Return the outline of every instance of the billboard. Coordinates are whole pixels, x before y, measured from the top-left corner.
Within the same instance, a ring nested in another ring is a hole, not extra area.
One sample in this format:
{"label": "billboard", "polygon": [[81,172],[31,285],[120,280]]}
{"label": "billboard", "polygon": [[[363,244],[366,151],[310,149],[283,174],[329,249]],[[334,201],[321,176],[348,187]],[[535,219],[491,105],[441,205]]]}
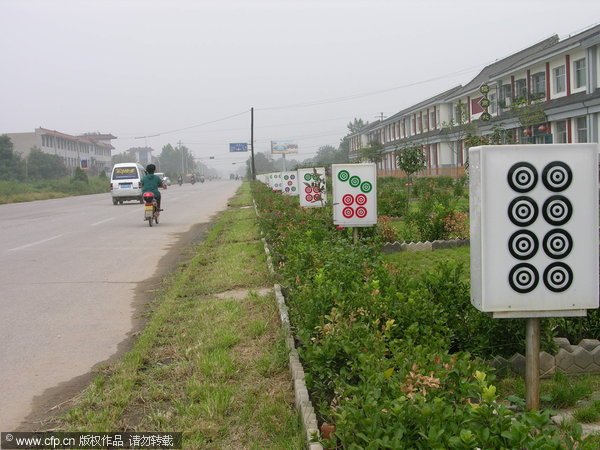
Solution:
{"label": "billboard", "polygon": [[527,145],[480,146],[469,149],[471,253],[471,302],[479,310],[492,313],[494,317],[523,317],[582,316],[587,309],[598,308],[598,155],[599,147],[595,144],[567,144],[545,145]]}
{"label": "billboard", "polygon": [[364,164],[332,164],[333,206],[334,224],[349,227],[365,227],[377,225],[377,178],[376,165],[372,163]]}
{"label": "billboard", "polygon": [[232,152],[247,152],[248,150],[248,144],[246,143],[230,143],[229,146],[229,151]]}
{"label": "billboard", "polygon": [[298,145],[291,141],[288,140],[284,141],[271,141],[271,154],[294,154],[298,153]]}

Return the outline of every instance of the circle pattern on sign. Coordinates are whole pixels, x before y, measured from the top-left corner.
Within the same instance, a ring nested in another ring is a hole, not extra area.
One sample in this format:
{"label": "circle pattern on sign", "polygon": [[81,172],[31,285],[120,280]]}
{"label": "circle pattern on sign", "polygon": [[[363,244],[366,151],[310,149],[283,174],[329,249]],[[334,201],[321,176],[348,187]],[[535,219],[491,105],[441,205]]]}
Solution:
{"label": "circle pattern on sign", "polygon": [[312,192],[312,188],[310,186],[306,186],[305,188],[305,192],[307,193],[311,193]]}
{"label": "circle pattern on sign", "polygon": [[347,194],[343,196],[342,201],[344,205],[348,206],[353,204],[354,202],[354,198],[351,194]]}
{"label": "circle pattern on sign", "polygon": [[568,232],[562,229],[553,229],[546,234],[543,240],[543,249],[547,256],[554,259],[561,259],[567,256],[571,251],[573,247],[573,242],[572,238]]}
{"label": "circle pattern on sign", "polygon": [[532,258],[536,254],[539,247],[538,239],[534,233],[528,230],[520,230],[512,234],[509,240],[509,250],[512,256],[520,260],[526,260]]}
{"label": "circle pattern on sign", "polygon": [[307,173],[305,175],[304,173],[304,178],[306,181],[310,181],[312,177],[311,174]]}
{"label": "circle pattern on sign", "polygon": [[513,165],[509,170],[507,176],[508,183],[512,189],[518,192],[523,193],[531,191],[537,183],[538,177],[537,171],[532,164],[525,162],[520,162]]}
{"label": "circle pattern on sign", "polygon": [[349,180],[349,182],[350,186],[354,187],[358,187],[361,183],[361,181],[359,177],[357,176],[352,176]]}
{"label": "circle pattern on sign", "polygon": [[545,220],[551,224],[557,226],[565,224],[571,217],[573,210],[571,203],[566,197],[559,195],[553,195],[547,199],[544,203],[542,211]]}
{"label": "circle pattern on sign", "polygon": [[546,287],[553,292],[562,292],[568,289],[572,283],[573,279],[573,272],[569,266],[561,262],[556,262],[549,265],[545,270],[543,276],[543,280]]}
{"label": "circle pattern on sign", "polygon": [[362,218],[366,217],[367,213],[367,209],[361,206],[361,207],[356,208],[356,214],[358,218]]}
{"label": "circle pattern on sign", "polygon": [[355,200],[358,205],[364,205],[367,203],[367,199],[366,195],[362,194],[358,194]]}
{"label": "circle pattern on sign", "polygon": [[545,187],[550,191],[557,192],[563,191],[569,187],[572,181],[572,172],[570,168],[566,163],[559,161],[554,161],[545,166],[542,173],[542,180]]}
{"label": "circle pattern on sign", "polygon": [[371,192],[372,188],[372,184],[370,182],[366,181],[361,184],[361,188],[360,186],[362,192],[367,193]]}
{"label": "circle pattern on sign", "polygon": [[514,266],[509,273],[509,283],[513,290],[520,293],[529,293],[535,289],[539,281],[539,275],[537,270],[533,265],[526,263],[521,263]]}
{"label": "circle pattern on sign", "polygon": [[306,201],[311,202],[313,201],[313,195],[311,194],[307,194],[305,197]]}
{"label": "circle pattern on sign", "polygon": [[342,212],[343,216],[346,218],[350,218],[354,215],[354,211],[353,208],[349,207],[345,207]]}
{"label": "circle pattern on sign", "polygon": [[350,175],[348,171],[346,170],[341,170],[338,174],[338,178],[340,181],[345,182],[350,178]]}
{"label": "circle pattern on sign", "polygon": [[538,213],[538,207],[534,200],[529,197],[523,196],[518,196],[509,204],[508,211],[508,216],[512,223],[522,227],[531,225],[537,219]]}

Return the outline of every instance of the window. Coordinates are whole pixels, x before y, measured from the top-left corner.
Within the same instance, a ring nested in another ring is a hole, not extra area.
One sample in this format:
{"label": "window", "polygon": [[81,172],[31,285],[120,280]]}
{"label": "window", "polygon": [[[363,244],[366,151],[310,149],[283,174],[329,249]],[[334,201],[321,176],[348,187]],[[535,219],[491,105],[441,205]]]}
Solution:
{"label": "window", "polygon": [[565,71],[565,66],[563,65],[553,69],[554,92],[555,93],[560,93],[564,92],[566,88]]}
{"label": "window", "polygon": [[527,96],[527,84],[526,79],[517,79],[515,83],[516,99],[519,99],[526,100]]}
{"label": "window", "polygon": [[586,66],[586,62],[585,58],[582,58],[573,62],[574,68],[574,74],[575,78],[574,80],[575,88],[581,88],[585,86],[587,81]]}
{"label": "window", "polygon": [[577,130],[577,142],[582,143],[588,142],[587,141],[587,118],[584,116],[576,118]]}
{"label": "window", "polygon": [[567,143],[567,132],[566,121],[557,121],[556,124],[556,138],[555,142],[558,143]]}
{"label": "window", "polygon": [[546,96],[546,81],[545,72],[539,72],[531,75],[531,82],[532,100],[535,100],[543,98]]}
{"label": "window", "polygon": [[490,105],[488,109],[489,114],[493,114],[497,113],[497,107],[496,98],[496,94],[494,93],[490,93],[489,95]]}
{"label": "window", "polygon": [[429,121],[429,116],[426,112],[423,116],[423,123],[424,131],[425,131],[429,130],[430,126]]}
{"label": "window", "polygon": [[435,110],[431,112],[430,113],[430,118],[429,120],[430,126],[433,129],[437,128],[436,127],[436,114]]}
{"label": "window", "polygon": [[505,84],[501,86],[500,93],[500,99],[502,100],[511,99],[512,97],[512,88],[510,84]]}

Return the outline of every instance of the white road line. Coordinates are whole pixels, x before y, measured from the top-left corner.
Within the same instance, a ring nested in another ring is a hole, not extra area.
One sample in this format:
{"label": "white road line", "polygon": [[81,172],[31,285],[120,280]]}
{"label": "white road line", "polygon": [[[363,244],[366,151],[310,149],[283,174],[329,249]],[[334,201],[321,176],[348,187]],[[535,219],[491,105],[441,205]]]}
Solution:
{"label": "white road line", "polygon": [[55,236],[28,244],[18,247],[6,250],[8,251],[6,252],[16,251],[31,247],[40,244],[59,238],[63,236],[63,234],[60,234]]}
{"label": "white road line", "polygon": [[96,226],[110,221],[115,220],[115,218],[113,217],[91,224],[91,226]]}

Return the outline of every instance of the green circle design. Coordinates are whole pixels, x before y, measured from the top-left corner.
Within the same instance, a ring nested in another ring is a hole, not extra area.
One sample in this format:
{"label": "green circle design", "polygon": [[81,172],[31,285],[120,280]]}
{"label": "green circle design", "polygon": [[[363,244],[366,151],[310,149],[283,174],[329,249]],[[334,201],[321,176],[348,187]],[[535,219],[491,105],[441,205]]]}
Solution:
{"label": "green circle design", "polygon": [[297,190],[295,189],[297,188],[293,187],[291,188],[292,192],[295,192]]}
{"label": "green circle design", "polygon": [[289,178],[288,174],[287,176],[286,174],[284,177],[285,180],[288,180]]}
{"label": "green circle design", "polygon": [[338,179],[343,182],[347,182],[350,177],[350,175],[348,171],[347,170],[343,170],[338,173]]}
{"label": "green circle design", "polygon": [[362,183],[361,187],[361,191],[365,193],[367,193],[371,192],[372,188],[372,184],[370,182],[366,181]]}
{"label": "green circle design", "polygon": [[352,176],[349,181],[350,186],[354,187],[358,187],[361,183],[361,181],[359,177],[357,176]]}
{"label": "green circle design", "polygon": [[307,173],[304,175],[304,179],[307,181],[310,181],[312,177],[311,174]]}
{"label": "green circle design", "polygon": [[318,180],[319,179],[319,175],[317,174],[313,174],[312,177],[314,180]]}

